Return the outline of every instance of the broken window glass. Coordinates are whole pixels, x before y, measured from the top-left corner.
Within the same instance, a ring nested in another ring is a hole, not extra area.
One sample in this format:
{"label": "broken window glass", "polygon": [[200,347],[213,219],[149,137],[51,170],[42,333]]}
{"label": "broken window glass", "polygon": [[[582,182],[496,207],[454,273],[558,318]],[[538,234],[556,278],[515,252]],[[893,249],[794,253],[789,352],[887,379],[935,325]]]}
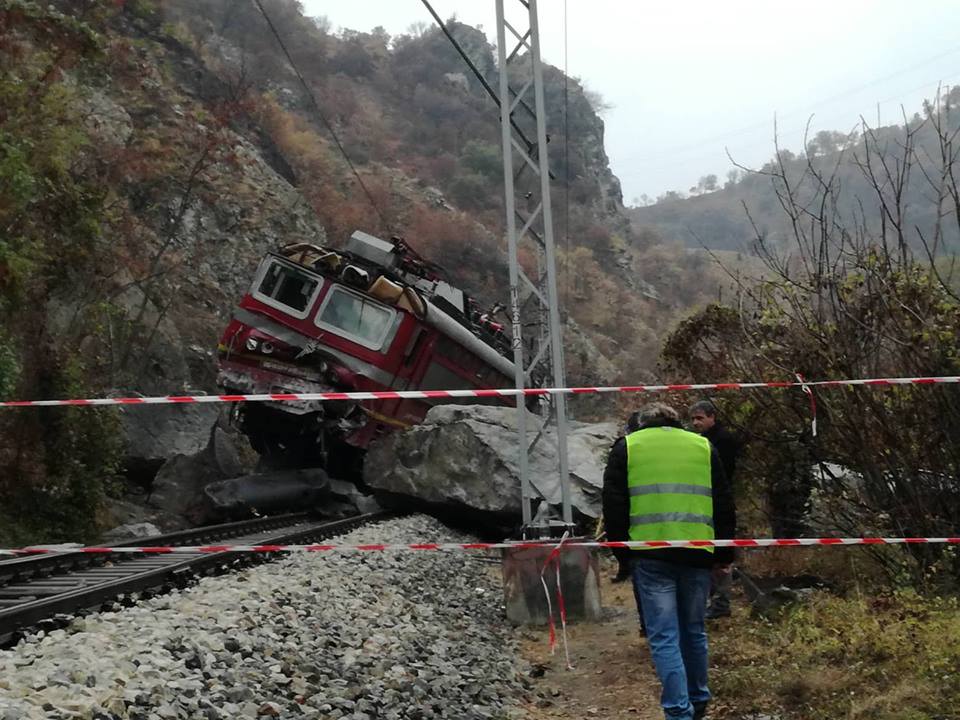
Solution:
{"label": "broken window glass", "polygon": [[330,291],[321,308],[316,321],[319,326],[328,328],[371,349],[380,349],[391,327],[395,312],[335,285]]}
{"label": "broken window glass", "polygon": [[319,285],[319,280],[291,266],[278,262],[273,262],[266,271],[255,294],[261,299],[276,307],[292,310],[294,314],[301,317],[305,316],[310,303]]}

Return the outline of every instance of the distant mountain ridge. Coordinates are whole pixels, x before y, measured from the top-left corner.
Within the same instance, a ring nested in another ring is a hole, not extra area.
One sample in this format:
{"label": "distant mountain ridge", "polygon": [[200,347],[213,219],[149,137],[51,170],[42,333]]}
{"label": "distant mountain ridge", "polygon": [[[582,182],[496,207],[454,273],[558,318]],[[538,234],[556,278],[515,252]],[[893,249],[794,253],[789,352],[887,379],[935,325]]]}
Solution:
{"label": "distant mountain ridge", "polygon": [[[774,246],[787,245],[790,229],[770,174],[781,169],[802,202],[818,202],[821,185],[809,174],[810,167],[827,177],[835,173],[836,187],[835,203],[840,221],[853,230],[868,218],[870,232],[881,234],[879,197],[902,192],[909,212],[903,223],[909,229],[907,242],[917,249],[940,233],[939,245],[942,252],[960,252],[960,239],[955,224],[944,220],[957,212],[954,202],[946,197],[938,220],[935,180],[929,175],[939,173],[940,150],[936,131],[927,118],[929,106],[903,124],[873,129],[865,126],[852,135],[827,131],[820,132],[810,141],[805,153],[798,154],[785,150],[754,172],[735,172],[732,180],[713,192],[702,192],[686,197],[676,192],[667,193],[656,202],[644,207],[629,207],[627,213],[636,228],[650,228],[664,236],[680,240],[688,246],[748,252],[759,234]],[[940,99],[947,135],[960,128],[960,113],[947,111],[960,102],[960,90],[953,88]],[[909,155],[915,163],[914,171],[900,178],[909,135]],[[865,160],[869,146],[884,162],[867,167]]]}

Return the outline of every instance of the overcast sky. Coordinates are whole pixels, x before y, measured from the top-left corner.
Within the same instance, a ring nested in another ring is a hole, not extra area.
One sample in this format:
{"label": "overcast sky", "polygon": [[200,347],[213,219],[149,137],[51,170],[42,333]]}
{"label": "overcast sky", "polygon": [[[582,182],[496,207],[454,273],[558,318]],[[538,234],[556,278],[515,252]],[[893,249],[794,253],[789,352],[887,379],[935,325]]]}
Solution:
{"label": "overcast sky", "polygon": [[[923,98],[934,96],[938,83],[960,83],[960,4],[952,0],[807,0],[803,3],[768,0],[674,0],[670,3],[633,0],[540,0],[541,32],[544,59],[577,77],[614,107],[605,112],[606,144],[613,171],[622,180],[625,203],[645,194],[653,198],[667,190],[686,190],[709,172],[723,178],[731,167],[724,148],[741,164],[760,165],[773,155],[773,117],[777,115],[782,146],[799,151],[808,117],[814,114],[811,129],[850,130],[862,115],[872,124],[897,122],[902,104],[910,114],[919,109]],[[391,34],[404,33],[414,22],[432,22],[420,0],[302,0],[307,15],[327,17],[334,27],[367,31],[380,24]],[[438,14],[482,27],[495,40],[495,0],[431,0]],[[519,2],[506,0],[508,8]]]}

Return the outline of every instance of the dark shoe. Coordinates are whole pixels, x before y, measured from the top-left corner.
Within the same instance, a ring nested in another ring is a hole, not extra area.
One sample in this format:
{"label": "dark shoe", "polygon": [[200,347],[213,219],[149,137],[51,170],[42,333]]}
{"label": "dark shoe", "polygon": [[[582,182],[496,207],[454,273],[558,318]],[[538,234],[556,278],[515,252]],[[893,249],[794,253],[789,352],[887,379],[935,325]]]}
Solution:
{"label": "dark shoe", "polygon": [[693,703],[694,713],[693,720],[701,720],[705,719],[708,702],[701,703]]}
{"label": "dark shoe", "polygon": [[709,607],[705,614],[705,619],[709,620],[713,620],[725,617],[731,617],[731,612],[729,608],[721,608]]}

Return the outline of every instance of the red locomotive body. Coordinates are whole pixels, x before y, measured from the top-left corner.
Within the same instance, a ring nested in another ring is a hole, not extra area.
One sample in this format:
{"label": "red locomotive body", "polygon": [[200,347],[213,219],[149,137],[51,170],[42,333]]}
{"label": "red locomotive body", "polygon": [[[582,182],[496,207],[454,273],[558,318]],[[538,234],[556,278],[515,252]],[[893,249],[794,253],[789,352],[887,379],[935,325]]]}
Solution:
{"label": "red locomotive body", "polygon": [[[248,394],[257,393],[498,388],[513,385],[513,363],[504,356],[510,345],[500,326],[480,314],[472,300],[440,278],[436,269],[413,252],[401,239],[388,242],[356,231],[343,252],[306,244],[291,245],[263,258],[249,292],[242,299],[218,346],[219,384],[226,393]],[[238,409],[240,425],[259,453],[327,463],[348,448],[361,449],[381,433],[421,422],[431,404],[427,399],[356,401],[309,401],[240,403]],[[472,401],[512,404],[512,400],[492,398]]]}

